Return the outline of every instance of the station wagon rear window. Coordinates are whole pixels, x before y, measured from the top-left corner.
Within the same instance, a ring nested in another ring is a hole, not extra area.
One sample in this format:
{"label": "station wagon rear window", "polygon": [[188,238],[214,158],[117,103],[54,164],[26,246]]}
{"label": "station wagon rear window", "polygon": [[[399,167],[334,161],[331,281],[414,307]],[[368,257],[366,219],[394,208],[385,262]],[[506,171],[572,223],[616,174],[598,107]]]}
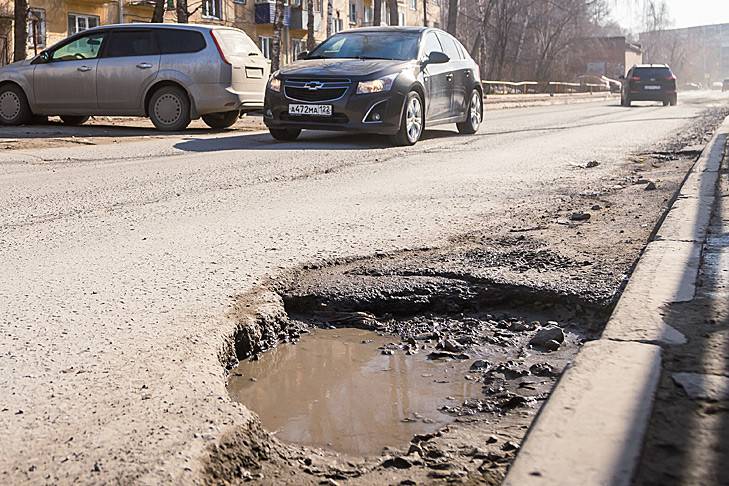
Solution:
{"label": "station wagon rear window", "polygon": [[206,47],[206,43],[202,33],[193,30],[173,29],[163,28],[165,29],[156,29],[158,44],[162,54],[169,54],[190,53],[200,51]]}

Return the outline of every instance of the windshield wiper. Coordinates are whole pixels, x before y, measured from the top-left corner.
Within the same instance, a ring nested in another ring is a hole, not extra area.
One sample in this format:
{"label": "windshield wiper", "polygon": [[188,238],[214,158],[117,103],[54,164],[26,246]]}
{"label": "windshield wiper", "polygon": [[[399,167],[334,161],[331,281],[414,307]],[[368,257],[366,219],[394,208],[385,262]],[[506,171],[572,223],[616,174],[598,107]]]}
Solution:
{"label": "windshield wiper", "polygon": [[395,60],[392,58],[383,57],[363,56],[357,56],[354,58],[364,60]]}

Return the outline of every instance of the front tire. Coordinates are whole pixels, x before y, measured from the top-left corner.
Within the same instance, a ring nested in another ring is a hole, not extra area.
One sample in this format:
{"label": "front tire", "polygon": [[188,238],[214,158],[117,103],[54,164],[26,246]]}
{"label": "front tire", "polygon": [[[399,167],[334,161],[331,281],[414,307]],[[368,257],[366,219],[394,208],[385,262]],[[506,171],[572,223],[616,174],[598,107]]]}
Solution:
{"label": "front tire", "polygon": [[164,86],[156,91],[151,97],[148,108],[149,116],[156,128],[162,131],[180,131],[185,129],[189,124],[191,120],[190,115],[190,102],[186,93],[182,89],[175,86]]}
{"label": "front tire", "polygon": [[33,115],[24,92],[19,86],[12,84],[7,84],[4,86],[0,87],[0,124],[5,125],[18,125],[25,124],[31,121]]}
{"label": "front tire", "polygon": [[483,112],[482,98],[480,92],[474,88],[467,112],[468,117],[466,121],[457,124],[458,131],[462,134],[473,134],[477,132],[480,126],[482,120]]}
{"label": "front tire", "polygon": [[296,139],[301,134],[301,129],[283,129],[269,128],[270,133],[274,139],[282,141],[292,141]]}
{"label": "front tire", "polygon": [[238,110],[228,111],[229,112],[207,114],[202,116],[203,121],[210,127],[214,129],[224,129],[229,127],[233,125],[238,120],[240,113]]}
{"label": "front tire", "polygon": [[671,106],[676,106],[677,102],[677,95],[675,95],[670,98],[669,102]]}
{"label": "front tire", "polygon": [[77,126],[82,124],[89,120],[89,116],[67,116],[65,115],[60,117],[64,124],[73,126]]}
{"label": "front tire", "polygon": [[417,91],[411,91],[408,95],[405,104],[399,130],[392,138],[395,144],[405,146],[410,146],[415,144],[421,137],[425,123],[424,113],[421,96]]}

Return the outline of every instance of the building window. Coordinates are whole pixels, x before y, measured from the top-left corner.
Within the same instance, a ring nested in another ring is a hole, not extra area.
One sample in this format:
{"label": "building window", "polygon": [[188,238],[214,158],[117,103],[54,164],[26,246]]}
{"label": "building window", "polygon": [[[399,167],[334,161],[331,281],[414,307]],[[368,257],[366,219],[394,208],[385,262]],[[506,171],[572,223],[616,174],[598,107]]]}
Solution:
{"label": "building window", "polygon": [[398,25],[401,26],[405,26],[406,24],[405,12],[401,10],[398,10],[398,15],[399,21]]}
{"label": "building window", "polygon": [[373,19],[373,7],[369,6],[365,6],[364,9],[364,22],[369,24],[372,23]]}
{"label": "building window", "polygon": [[417,10],[417,0],[409,0],[409,8],[412,10]]}
{"label": "building window", "polygon": [[258,40],[259,48],[266,59],[271,59],[271,51],[272,37],[268,36],[259,36]]}
{"label": "building window", "polygon": [[357,23],[357,14],[356,3],[350,2],[349,5],[349,21],[350,25],[356,25]]}
{"label": "building window", "polygon": [[333,22],[332,29],[332,33],[336,33],[341,31],[344,30],[343,20],[339,17],[334,18],[333,16],[332,21]]}
{"label": "building window", "polygon": [[202,16],[206,18],[211,18],[220,20],[222,18],[221,13],[221,0],[203,0],[202,5]]}
{"label": "building window", "polygon": [[302,52],[307,50],[307,44],[305,39],[291,38],[291,46],[290,46],[292,58],[294,60],[298,59],[298,55]]}
{"label": "building window", "polygon": [[246,4],[246,0],[234,0],[235,5],[236,4],[240,4],[244,5]]}
{"label": "building window", "polygon": [[[29,12],[28,19],[28,46],[32,48],[36,47],[45,48],[46,44],[46,18],[45,9],[32,8]],[[34,28],[35,30],[35,40],[33,36]]]}
{"label": "building window", "polygon": [[100,17],[91,15],[69,14],[68,17],[68,34],[72,35],[87,29],[99,26],[100,24]]}

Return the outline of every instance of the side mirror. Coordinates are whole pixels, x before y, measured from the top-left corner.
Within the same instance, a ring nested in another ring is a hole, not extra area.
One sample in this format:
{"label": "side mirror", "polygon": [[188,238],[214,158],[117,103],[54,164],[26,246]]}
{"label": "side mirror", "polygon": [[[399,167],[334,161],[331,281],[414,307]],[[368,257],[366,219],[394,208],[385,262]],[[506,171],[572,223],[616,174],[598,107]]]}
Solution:
{"label": "side mirror", "polygon": [[620,80],[624,80],[627,78],[623,75],[620,75],[618,79]]}
{"label": "side mirror", "polygon": [[39,62],[42,63],[46,63],[50,62],[51,58],[51,57],[48,51],[42,51],[39,56]]}
{"label": "side mirror", "polygon": [[309,51],[301,51],[296,57],[297,60],[304,59],[305,59],[308,57],[309,53]]}
{"label": "side mirror", "polygon": [[427,61],[428,64],[440,64],[449,62],[450,60],[449,56],[442,52],[434,51],[429,54]]}

